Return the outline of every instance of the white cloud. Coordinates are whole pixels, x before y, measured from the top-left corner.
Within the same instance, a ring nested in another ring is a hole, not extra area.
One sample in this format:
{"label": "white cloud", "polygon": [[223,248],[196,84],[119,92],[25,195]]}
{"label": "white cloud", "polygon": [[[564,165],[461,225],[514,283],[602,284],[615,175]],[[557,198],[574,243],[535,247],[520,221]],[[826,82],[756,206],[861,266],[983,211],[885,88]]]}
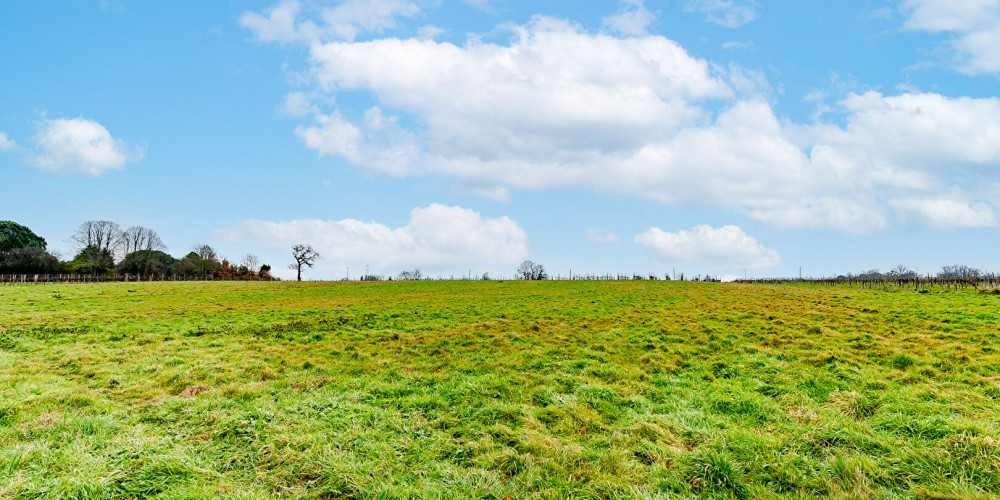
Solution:
{"label": "white cloud", "polygon": [[352,40],[361,33],[378,33],[384,30],[396,28],[396,17],[413,17],[419,13],[420,9],[413,1],[405,0],[347,0],[334,7],[326,9],[322,12],[321,16],[326,23],[327,29],[338,38],[346,40]]}
{"label": "white cloud", "polygon": [[[948,98],[934,93],[852,94],[831,108],[825,102],[816,117],[837,113],[844,124],[797,124],[776,116],[767,100],[771,90],[762,74],[733,65],[726,69],[692,57],[675,42],[656,35],[625,37],[589,33],[566,21],[537,16],[528,25],[508,27],[514,35],[508,45],[472,40],[463,45],[416,39],[385,38],[364,42],[334,42],[309,45],[314,92],[331,100],[341,91],[368,92],[377,104],[356,118],[348,111],[317,112],[295,130],[306,146],[322,156],[338,156],[362,168],[394,176],[434,175],[454,178],[465,190],[506,202],[512,190],[584,189],[608,195],[637,197],[679,207],[733,210],[778,228],[830,228],[851,233],[870,233],[884,230],[899,220],[919,220],[893,200],[931,199],[943,192],[970,206],[978,199],[992,206],[1000,201],[984,188],[1000,176],[1000,99]],[[588,54],[586,58],[565,57],[567,53]]]}
{"label": "white cloud", "polygon": [[[546,163],[556,168],[570,159],[582,160],[594,154],[618,154],[682,127],[704,121],[707,113],[688,101],[731,96],[733,91],[709,69],[707,62],[689,57],[676,43],[661,37],[625,39],[583,33],[567,22],[537,17],[530,25],[517,29],[517,39],[509,46],[471,42],[464,47],[424,40],[385,39],[362,43],[331,43],[313,47],[314,73],[320,88],[333,93],[339,90],[364,90],[373,92],[384,107],[416,115],[425,128],[418,138],[412,134],[393,134],[397,142],[380,141],[380,148],[426,151],[419,164],[412,161],[396,164],[392,169],[410,173],[443,172],[493,185],[488,166]],[[344,117],[321,116],[318,124],[300,129],[299,134],[311,148],[323,154],[369,150],[358,142],[368,135],[346,130]],[[566,58],[566,51],[589,54],[587,58]],[[363,156],[344,154],[355,163],[366,165]],[[523,182],[530,184],[539,176],[528,172]],[[383,170],[383,162],[375,161],[376,169]],[[414,148],[412,142],[418,141],[422,147]],[[359,132],[367,124],[356,125]],[[487,168],[476,167],[486,161]]]}
{"label": "white cloud", "polygon": [[0,152],[10,151],[16,147],[16,143],[13,139],[9,139],[7,135],[3,132],[0,132]]}
{"label": "white cloud", "polygon": [[826,92],[819,90],[811,90],[807,95],[803,97],[803,101],[809,102],[812,101],[821,101],[827,97]]}
{"label": "white cloud", "polygon": [[279,110],[284,116],[298,117],[307,116],[311,114],[319,114],[319,108],[314,102],[314,97],[306,92],[296,91],[287,94],[283,103]]}
{"label": "white cloud", "polygon": [[489,12],[493,10],[492,0],[461,0],[466,4],[474,8],[487,12]]}
{"label": "white cloud", "polygon": [[[322,40],[353,40],[363,33],[379,33],[385,30],[395,28],[397,17],[413,17],[420,13],[420,7],[411,0],[346,0],[334,6],[320,6],[306,3],[307,12],[303,13],[303,4],[296,0],[287,0],[270,7],[264,11],[264,15],[254,12],[246,12],[241,15],[239,21],[243,27],[251,30],[259,42],[318,42]],[[309,19],[300,19],[303,14],[310,14],[319,18],[319,22]]]}
{"label": "white cloud", "polygon": [[912,198],[908,199],[893,200],[889,203],[899,211],[906,220],[939,230],[950,230],[963,228],[996,227],[998,222],[995,209],[986,203],[965,201],[962,197],[939,197],[923,199]]}
{"label": "white cloud", "polygon": [[626,35],[637,36],[647,34],[648,27],[652,22],[656,20],[656,15],[646,9],[644,0],[621,0],[622,8],[615,14],[604,18],[602,23],[605,28]]}
{"label": "white cloud", "polygon": [[757,48],[753,41],[729,41],[725,42],[720,47],[727,50],[749,50]]}
{"label": "white cloud", "polygon": [[893,10],[889,7],[881,7],[871,12],[870,18],[875,19],[892,19],[894,14],[893,15]]}
{"label": "white cloud", "polygon": [[432,40],[446,33],[446,30],[432,25],[426,25],[421,27],[418,31],[418,38],[426,40]]}
{"label": "white cloud", "polygon": [[502,186],[480,186],[470,188],[469,190],[472,194],[498,202],[503,203],[511,203],[511,194],[509,188]]}
{"label": "white cloud", "polygon": [[586,231],[586,236],[589,241],[602,244],[611,244],[619,241],[619,236],[616,234],[606,232],[600,229],[594,229],[588,228]]}
{"label": "white cloud", "polygon": [[357,125],[347,120],[338,112],[327,115],[318,114],[315,118],[315,125],[307,127],[301,126],[294,132],[301,138],[308,148],[317,150],[321,156],[331,155],[343,157],[354,163],[394,176],[403,176],[410,173],[419,153],[419,148],[412,134],[399,126],[395,117],[387,117],[377,108],[371,108],[365,114],[361,123]]}
{"label": "white cloud", "polygon": [[240,25],[254,32],[257,40],[261,42],[292,42],[313,39],[318,37],[319,31],[315,23],[308,21],[299,24],[297,20],[301,5],[298,1],[290,0],[272,6],[265,10],[266,16],[252,12],[245,12],[239,19]]}
{"label": "white cloud", "polygon": [[528,237],[516,222],[506,217],[484,218],[477,212],[459,206],[432,205],[412,210],[407,225],[394,229],[373,221],[366,222],[350,219],[331,221],[309,219],[281,222],[249,220],[216,231],[215,238],[228,242],[251,242],[277,252],[284,252],[295,243],[309,243],[323,256],[310,275],[328,278],[343,276],[345,267],[359,270],[368,265],[373,273],[392,275],[404,269],[420,268],[428,272],[463,272],[468,269],[487,269],[510,266],[527,257]]}
{"label": "white cloud", "polygon": [[766,248],[755,239],[747,235],[738,226],[728,225],[716,229],[706,225],[700,225],[688,230],[682,230],[676,233],[667,232],[655,227],[635,237],[636,242],[654,250],[662,261],[669,263],[700,264],[710,265],[722,269],[764,269],[776,267],[781,264],[781,259],[777,252]]}
{"label": "white cloud", "polygon": [[127,163],[140,160],[145,152],[140,148],[134,147],[122,140],[114,138],[106,128],[95,121],[83,118],[43,120],[41,127],[34,139],[37,154],[30,158],[30,162],[39,169],[54,173],[100,175],[106,172],[123,168]]}
{"label": "white cloud", "polygon": [[684,9],[689,12],[699,12],[706,16],[705,21],[729,28],[736,28],[755,20],[759,15],[756,3],[752,0],[687,0]]}
{"label": "white cloud", "polygon": [[953,172],[964,167],[979,169],[1000,166],[1000,98],[949,98],[936,94],[904,94],[897,96],[885,96],[877,92],[869,92],[859,95],[854,93],[840,103],[848,114],[846,129],[817,127],[820,134],[819,140],[858,161],[863,161],[870,173],[881,168],[916,173],[936,170]]}
{"label": "white cloud", "polygon": [[956,55],[955,65],[961,71],[969,74],[1000,73],[1000,0],[903,0],[901,9],[908,16],[903,24],[906,29],[936,33],[950,33],[955,36],[949,41],[949,47]]}

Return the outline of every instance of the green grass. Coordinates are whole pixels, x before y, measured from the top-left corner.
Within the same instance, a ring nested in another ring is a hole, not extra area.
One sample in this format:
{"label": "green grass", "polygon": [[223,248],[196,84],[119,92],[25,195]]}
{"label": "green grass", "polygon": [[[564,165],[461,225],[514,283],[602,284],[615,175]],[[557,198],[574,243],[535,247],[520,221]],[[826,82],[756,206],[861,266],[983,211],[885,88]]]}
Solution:
{"label": "green grass", "polygon": [[833,287],[644,282],[507,282],[327,283],[139,283],[0,287],[0,498],[697,498],[991,498],[1000,488],[1000,357],[995,343],[1000,325],[1000,297],[942,290],[919,294]]}

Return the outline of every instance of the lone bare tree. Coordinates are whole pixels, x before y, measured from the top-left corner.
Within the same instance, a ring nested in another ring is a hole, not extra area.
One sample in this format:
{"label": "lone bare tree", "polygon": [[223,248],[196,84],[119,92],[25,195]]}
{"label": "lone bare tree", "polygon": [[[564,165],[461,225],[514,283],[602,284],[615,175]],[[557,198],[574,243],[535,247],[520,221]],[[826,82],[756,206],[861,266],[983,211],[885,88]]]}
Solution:
{"label": "lone bare tree", "polygon": [[311,245],[297,244],[292,247],[293,257],[296,260],[295,264],[290,264],[289,269],[297,270],[297,281],[302,281],[301,274],[303,266],[312,267],[316,260],[320,258],[320,254],[313,249]]}

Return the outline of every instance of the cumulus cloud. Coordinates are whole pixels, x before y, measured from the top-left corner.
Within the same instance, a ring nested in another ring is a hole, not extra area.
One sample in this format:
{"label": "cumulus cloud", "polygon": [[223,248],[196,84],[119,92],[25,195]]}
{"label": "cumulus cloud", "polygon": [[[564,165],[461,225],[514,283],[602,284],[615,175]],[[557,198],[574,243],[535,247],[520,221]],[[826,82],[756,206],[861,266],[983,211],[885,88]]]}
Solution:
{"label": "cumulus cloud", "polygon": [[949,230],[966,228],[997,227],[997,216],[994,208],[983,202],[968,202],[961,198],[949,197],[938,197],[934,198],[913,198],[893,200],[889,203],[902,214],[904,219],[920,225],[940,230]]}
{"label": "cumulus cloud", "polygon": [[346,265],[358,270],[369,265],[372,272],[391,275],[401,270],[417,267],[429,272],[463,272],[471,267],[480,269],[514,264],[527,256],[528,237],[516,222],[506,217],[484,218],[478,212],[460,207],[433,204],[412,210],[407,225],[394,229],[374,221],[365,222],[352,219],[330,221],[310,219],[276,222],[249,220],[216,231],[215,238],[228,242],[250,242],[281,253],[297,243],[310,243],[322,256],[312,274],[327,277],[342,276]]}
{"label": "cumulus cloud", "polygon": [[298,127],[295,132],[309,148],[314,149],[322,156],[331,155],[343,157],[354,163],[363,165],[386,174],[402,176],[410,172],[411,168],[419,154],[419,148],[413,135],[398,125],[397,118],[385,116],[379,108],[371,108],[366,113],[361,123],[357,125],[347,120],[338,112],[327,115],[319,114],[315,116],[315,125]]}
{"label": "cumulus cloud", "polygon": [[669,263],[702,264],[714,266],[721,269],[763,269],[774,268],[781,264],[781,258],[777,252],[766,248],[755,239],[745,234],[743,230],[733,225],[724,226],[717,229],[707,225],[700,225],[688,230],[682,230],[675,233],[666,232],[656,227],[634,237],[635,242],[654,250],[662,261]]}
{"label": "cumulus cloud", "polygon": [[615,14],[604,18],[602,23],[605,28],[626,35],[638,36],[646,34],[649,26],[656,19],[656,15],[646,9],[644,0],[621,0],[622,8]]}
{"label": "cumulus cloud", "polygon": [[752,0],[687,0],[684,9],[689,12],[698,12],[704,14],[706,21],[728,28],[736,28],[755,20],[759,15],[756,3]]}
{"label": "cumulus cloud", "polygon": [[[910,171],[954,170],[962,166],[1000,166],[1000,98],[947,98],[938,94],[920,93],[885,96],[877,92],[869,92],[862,94],[853,94],[840,103],[847,115],[847,128],[825,127],[817,128],[819,141],[859,160],[864,159],[870,164],[889,166],[898,171],[905,168]],[[918,188],[922,181],[904,181]]]}
{"label": "cumulus cloud", "polygon": [[0,132],[0,152],[9,151],[16,147],[16,143],[13,139],[9,139],[7,135],[3,132]]}
{"label": "cumulus cloud", "polygon": [[1000,0],[965,0],[961,1],[939,0],[903,0],[902,9],[907,16],[903,27],[907,29],[935,33],[949,33],[953,35],[947,46],[956,54],[955,66],[962,72],[971,74],[1000,73]]}
{"label": "cumulus cloud", "polygon": [[727,68],[691,56],[675,41],[652,35],[622,37],[589,32],[565,20],[539,16],[523,26],[507,26],[513,35],[507,43],[485,43],[475,38],[461,45],[425,39],[382,38],[363,42],[340,41],[309,44],[313,93],[333,99],[340,91],[369,93],[377,104],[359,115],[353,110],[311,111],[313,118],[295,129],[305,146],[323,156],[341,157],[360,167],[396,177],[430,175],[454,178],[464,189],[498,201],[509,201],[511,190],[582,189],[613,196],[637,197],[673,206],[733,210],[778,228],[828,228],[859,234],[881,231],[902,220],[936,224],[929,217],[918,218],[901,200],[929,200],[947,191],[956,202],[997,206],[995,196],[985,191],[1000,175],[1000,99],[954,98],[914,91],[891,96],[878,93],[851,94],[818,117],[836,115],[839,122],[798,124],[777,116],[768,101],[770,86],[762,74],[733,65]]}
{"label": "cumulus cloud", "polygon": [[83,174],[98,176],[109,171],[121,169],[128,163],[140,160],[145,152],[141,149],[130,145],[123,140],[114,138],[104,126],[93,120],[83,118],[42,120],[40,131],[34,137],[36,154],[29,159],[35,167],[48,172],[70,174]]}
{"label": "cumulus cloud", "polygon": [[[296,0],[287,0],[265,10],[263,14],[252,12],[244,12],[239,19],[240,25],[252,31],[259,42],[279,42],[283,43],[304,41],[315,42],[322,40],[353,40],[363,33],[376,33],[396,27],[396,19],[402,17],[413,17],[420,13],[420,7],[411,0],[346,0],[334,6],[321,6],[306,4],[312,9],[303,9],[303,4]],[[305,13],[319,18],[318,22],[304,17]]]}
{"label": "cumulus cloud", "polygon": [[618,242],[619,238],[617,234],[605,232],[604,230],[587,228],[586,231],[586,236],[589,241],[602,244],[610,244]]}
{"label": "cumulus cloud", "polygon": [[[312,47],[313,73],[320,88],[326,91],[357,90],[374,92],[382,106],[374,109],[352,129],[342,116],[318,116],[318,123],[298,130],[307,146],[324,154],[344,154],[350,160],[365,166],[364,158],[352,152],[374,151],[363,143],[370,135],[356,132],[371,126],[392,125],[372,117],[385,116],[382,107],[417,116],[425,129],[419,136],[378,128],[380,149],[421,153],[421,157],[401,158],[391,169],[411,173],[444,172],[470,179],[482,175],[481,181],[490,185],[496,167],[528,170],[539,161],[557,168],[568,160],[582,161],[594,154],[617,154],[685,126],[705,121],[706,112],[688,101],[732,96],[732,91],[703,61],[691,57],[676,43],[661,37],[625,39],[584,33],[568,22],[538,17],[527,26],[516,28],[516,38],[510,46],[470,42],[465,47],[425,40],[382,39],[363,43],[329,43]],[[538,175],[525,171],[524,183],[535,183]],[[588,54],[588,58],[566,58],[566,52]],[[385,170],[384,162],[375,161],[376,169]]]}

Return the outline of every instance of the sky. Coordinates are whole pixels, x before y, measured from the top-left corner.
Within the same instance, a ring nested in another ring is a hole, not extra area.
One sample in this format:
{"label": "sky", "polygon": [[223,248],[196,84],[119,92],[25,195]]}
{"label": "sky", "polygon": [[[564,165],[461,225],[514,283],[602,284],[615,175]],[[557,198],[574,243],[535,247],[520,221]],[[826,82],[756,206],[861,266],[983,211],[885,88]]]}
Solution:
{"label": "sky", "polygon": [[736,276],[825,276],[904,266],[926,274],[957,263],[1000,272],[1000,0],[846,0],[838,2],[731,0],[516,1],[512,0],[359,0],[211,1],[54,0],[4,3],[0,24],[0,219],[26,224],[66,260],[77,252],[69,238],[83,220],[105,220],[155,229],[176,258],[205,242],[235,263],[252,253],[288,279],[292,244],[310,243],[322,256],[305,278],[336,279],[418,268],[431,277],[510,276],[523,259],[541,263],[554,276],[613,273]]}

